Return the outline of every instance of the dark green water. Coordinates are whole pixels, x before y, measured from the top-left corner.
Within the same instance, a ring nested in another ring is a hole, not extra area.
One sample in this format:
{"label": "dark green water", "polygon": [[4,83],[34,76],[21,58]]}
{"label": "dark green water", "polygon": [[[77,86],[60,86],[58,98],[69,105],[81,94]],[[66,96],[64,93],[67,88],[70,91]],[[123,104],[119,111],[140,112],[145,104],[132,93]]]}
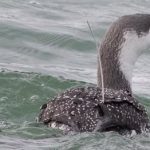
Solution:
{"label": "dark green water", "polygon": [[[124,1],[118,0],[84,0],[80,1],[76,0],[29,0],[1,0],[0,3],[0,86],[0,150],[10,150],[14,149],[21,150],[55,150],[61,149],[66,150],[97,150],[101,149],[106,150],[150,150],[150,133],[145,133],[131,137],[123,136],[113,132],[105,133],[87,133],[67,135],[63,135],[61,131],[47,128],[41,124],[36,123],[35,119],[38,115],[40,106],[49,99],[68,88],[81,85],[85,86],[91,83],[96,85],[96,51],[95,44],[92,39],[86,22],[88,19],[92,27],[96,39],[101,41],[106,30],[112,22],[118,17],[122,15],[134,13],[150,13],[149,7],[150,3],[148,0],[128,0]],[[142,104],[146,107],[150,117],[150,50],[147,54],[140,57],[135,67],[133,75],[133,89],[134,93]]]}

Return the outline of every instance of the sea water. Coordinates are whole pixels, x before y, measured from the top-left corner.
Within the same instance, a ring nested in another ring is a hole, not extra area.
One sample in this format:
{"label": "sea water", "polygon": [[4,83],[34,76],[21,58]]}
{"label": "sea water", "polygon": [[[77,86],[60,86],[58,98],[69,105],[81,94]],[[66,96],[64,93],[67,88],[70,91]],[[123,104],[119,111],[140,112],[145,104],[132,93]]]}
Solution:
{"label": "sea water", "polygon": [[[103,37],[110,24],[120,16],[135,13],[150,13],[150,0],[85,0],[0,0],[0,150],[10,150],[14,149],[21,150],[78,150],[97,150],[101,149],[106,150],[150,150],[150,134],[145,133],[131,137],[129,136],[122,136],[115,132],[101,133],[87,133],[64,135],[61,131],[47,128],[46,126],[36,123],[35,119],[38,115],[40,106],[54,96],[68,88],[81,85],[85,86],[89,84],[96,84],[97,54],[95,43],[92,38],[87,23],[87,19],[91,26],[97,42],[101,43]],[[150,117],[150,51],[146,54],[141,56],[136,64],[134,69],[132,86],[134,94],[147,109]]]}

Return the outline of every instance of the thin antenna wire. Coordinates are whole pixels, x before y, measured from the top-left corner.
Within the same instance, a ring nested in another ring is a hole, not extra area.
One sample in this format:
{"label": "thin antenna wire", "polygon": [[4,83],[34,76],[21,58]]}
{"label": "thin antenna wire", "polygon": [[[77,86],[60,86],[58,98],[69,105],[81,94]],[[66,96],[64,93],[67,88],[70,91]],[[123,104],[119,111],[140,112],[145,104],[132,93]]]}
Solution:
{"label": "thin antenna wire", "polygon": [[87,19],[87,23],[90,30],[92,36],[96,45],[97,50],[98,54],[98,60],[100,68],[101,81],[102,95],[102,101],[104,104],[104,84],[103,71],[102,67],[101,54],[99,50],[99,45],[98,45],[93,33],[92,29],[88,20]]}

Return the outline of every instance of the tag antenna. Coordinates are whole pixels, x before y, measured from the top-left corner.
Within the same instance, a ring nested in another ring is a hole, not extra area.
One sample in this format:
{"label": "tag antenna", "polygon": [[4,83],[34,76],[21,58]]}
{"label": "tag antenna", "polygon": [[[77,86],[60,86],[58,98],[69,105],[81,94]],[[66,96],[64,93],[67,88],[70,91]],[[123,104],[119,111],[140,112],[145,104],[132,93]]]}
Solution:
{"label": "tag antenna", "polygon": [[102,64],[101,57],[101,53],[99,49],[99,45],[98,45],[93,33],[92,29],[88,20],[87,19],[87,24],[89,28],[93,39],[95,43],[98,55],[98,61],[100,69],[101,82],[102,94],[102,101],[104,104],[104,82],[103,73]]}

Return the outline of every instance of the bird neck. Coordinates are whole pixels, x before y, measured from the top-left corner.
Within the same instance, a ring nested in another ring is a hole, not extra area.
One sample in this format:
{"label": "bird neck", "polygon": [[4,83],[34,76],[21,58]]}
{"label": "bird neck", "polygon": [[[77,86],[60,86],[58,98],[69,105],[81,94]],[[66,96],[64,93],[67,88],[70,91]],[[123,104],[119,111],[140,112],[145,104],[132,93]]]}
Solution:
{"label": "bird neck", "polygon": [[[141,34],[139,37],[135,31],[117,32],[116,32],[114,28],[111,32],[111,28],[110,30],[106,35],[104,41],[103,41],[99,50],[99,54],[98,57],[101,57],[104,85],[105,88],[111,88],[117,90],[126,90],[132,93],[131,87],[132,81],[132,74],[135,63],[136,62],[138,57],[146,50],[150,47],[150,36],[149,32],[146,34]],[[98,61],[98,69],[97,73],[98,81],[98,86],[101,87],[100,67],[99,62],[99,58]]]}

